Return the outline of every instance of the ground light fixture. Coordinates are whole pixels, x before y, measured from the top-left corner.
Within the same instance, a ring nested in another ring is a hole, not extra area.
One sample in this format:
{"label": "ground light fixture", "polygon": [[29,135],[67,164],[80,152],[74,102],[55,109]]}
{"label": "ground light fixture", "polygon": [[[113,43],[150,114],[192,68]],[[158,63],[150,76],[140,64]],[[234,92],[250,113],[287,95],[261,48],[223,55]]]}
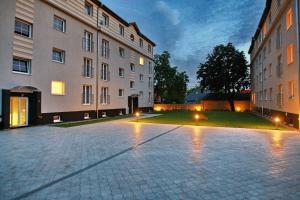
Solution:
{"label": "ground light fixture", "polygon": [[280,121],[280,118],[279,117],[275,117],[274,122],[275,120],[276,126],[277,129],[278,127],[278,125]]}
{"label": "ground light fixture", "polygon": [[138,112],[135,113],[136,119],[137,123],[139,121],[140,113]]}
{"label": "ground light fixture", "polygon": [[200,115],[199,114],[195,114],[194,117],[196,123],[199,121],[200,117]]}

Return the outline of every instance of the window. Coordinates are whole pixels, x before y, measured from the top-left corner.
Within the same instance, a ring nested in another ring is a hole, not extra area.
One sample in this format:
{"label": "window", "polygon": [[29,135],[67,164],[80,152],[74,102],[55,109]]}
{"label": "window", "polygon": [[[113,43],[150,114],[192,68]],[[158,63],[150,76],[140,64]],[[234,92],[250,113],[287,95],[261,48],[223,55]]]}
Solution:
{"label": "window", "polygon": [[277,58],[277,76],[280,77],[281,77],[281,76],[283,72],[282,67],[282,63],[281,59],[282,61],[282,57],[280,54]]}
{"label": "window", "polygon": [[140,99],[143,99],[144,95],[143,91],[140,91],[139,94]]}
{"label": "window", "polygon": [[141,73],[139,77],[140,81],[143,81],[144,79],[144,75],[142,74]]}
{"label": "window", "polygon": [[141,39],[140,38],[139,43],[139,44],[142,49],[144,45],[143,44],[143,40]]}
{"label": "window", "polygon": [[109,47],[109,41],[103,39],[102,42],[102,55],[103,57],[108,59],[109,57],[110,50]]}
{"label": "window", "polygon": [[271,38],[268,43],[268,53],[270,54],[272,50],[272,43]]}
{"label": "window", "polygon": [[268,79],[267,78],[267,68],[264,68],[263,72],[264,80]]}
{"label": "window", "polygon": [[124,58],[125,56],[125,52],[124,48],[120,47],[119,48],[119,53],[120,57]]}
{"label": "window", "polygon": [[86,2],[85,3],[85,13],[90,16],[93,16],[93,7],[90,3]]}
{"label": "window", "polygon": [[83,85],[83,89],[82,100],[82,104],[84,105],[88,105],[92,104],[92,86],[90,85]]}
{"label": "window", "polygon": [[144,57],[141,56],[139,60],[139,64],[142,65],[144,65]]}
{"label": "window", "polygon": [[152,64],[153,63],[149,62],[149,74],[153,74],[153,71]]}
{"label": "window", "polygon": [[287,64],[292,64],[294,61],[294,57],[293,53],[294,51],[294,47],[291,43],[289,46],[288,44],[287,53]]}
{"label": "window", "polygon": [[263,60],[267,59],[266,58],[266,48],[264,48],[263,51]]}
{"label": "window", "polygon": [[264,100],[267,101],[268,99],[267,89],[265,89],[264,92]]}
{"label": "window", "polygon": [[51,84],[51,94],[54,95],[65,95],[65,83],[62,81],[52,81]]}
{"label": "window", "polygon": [[259,76],[259,81],[262,82],[262,73],[260,71]]}
{"label": "window", "polygon": [[148,86],[150,88],[152,88],[152,79],[153,78],[149,77]]}
{"label": "window", "polygon": [[152,53],[152,47],[149,43],[148,48],[148,52],[151,53]]}
{"label": "window", "polygon": [[93,34],[87,31],[84,31],[83,45],[83,49],[86,51],[91,52],[93,51]]}
{"label": "window", "polygon": [[102,63],[101,68],[101,80],[108,81],[109,81],[109,65],[105,63]]}
{"label": "window", "polygon": [[286,18],[286,29],[288,30],[292,27],[293,21],[293,13],[292,8],[290,8],[287,13]]}
{"label": "window", "polygon": [[272,88],[269,88],[269,100],[272,101],[273,99],[273,92]]}
{"label": "window", "polygon": [[100,101],[101,101],[100,103],[104,105],[108,104],[110,103],[109,88],[107,87],[102,87],[101,90],[101,96]]}
{"label": "window", "polygon": [[269,76],[270,78],[272,75],[272,64],[269,64],[268,68]]}
{"label": "window", "polygon": [[102,15],[103,19],[103,22],[102,22],[104,26],[109,27],[109,16],[103,13]]}
{"label": "window", "polygon": [[53,47],[52,56],[52,61],[58,62],[61,63],[65,63],[65,51],[54,48]]}
{"label": "window", "polygon": [[149,104],[152,104],[152,94],[153,93],[149,92],[148,99]]}
{"label": "window", "polygon": [[276,34],[276,45],[277,49],[281,48],[282,40],[281,30],[281,26],[280,25],[277,29]]}
{"label": "window", "polygon": [[135,88],[135,82],[134,81],[130,81],[130,88],[133,89]]}
{"label": "window", "polygon": [[83,74],[84,77],[87,78],[92,78],[93,76],[93,70],[92,63],[93,63],[92,59],[86,58],[84,58]]}
{"label": "window", "polygon": [[54,116],[53,117],[53,123],[58,123],[62,122],[61,119],[60,115],[56,115]]}
{"label": "window", "polygon": [[283,106],[283,86],[280,84],[278,87],[278,94],[277,101],[278,107],[282,108]]}
{"label": "window", "polygon": [[59,17],[55,16],[54,15],[53,24],[53,28],[59,31],[64,32],[66,31],[66,21],[63,19]]}
{"label": "window", "polygon": [[132,62],[130,65],[130,68],[131,72],[135,72],[135,66]]}
{"label": "window", "polygon": [[289,99],[294,99],[295,95],[295,85],[293,81],[291,81],[288,83],[289,93]]}
{"label": "window", "polygon": [[18,19],[16,19],[15,22],[15,33],[22,36],[30,38],[32,38],[32,24],[26,22]]}
{"label": "window", "polygon": [[277,6],[280,7],[281,5],[281,0],[277,0]]}
{"label": "window", "polygon": [[119,68],[119,77],[120,77],[124,78],[124,74],[125,74],[124,68]]}
{"label": "window", "polygon": [[131,41],[134,42],[135,38],[133,34],[131,34],[130,37]]}
{"label": "window", "polygon": [[12,71],[18,73],[31,74],[31,61],[29,60],[17,58],[13,58],[13,67]]}
{"label": "window", "polygon": [[119,97],[124,97],[124,89],[119,89],[118,94]]}
{"label": "window", "polygon": [[120,25],[119,26],[119,34],[124,37],[124,26]]}

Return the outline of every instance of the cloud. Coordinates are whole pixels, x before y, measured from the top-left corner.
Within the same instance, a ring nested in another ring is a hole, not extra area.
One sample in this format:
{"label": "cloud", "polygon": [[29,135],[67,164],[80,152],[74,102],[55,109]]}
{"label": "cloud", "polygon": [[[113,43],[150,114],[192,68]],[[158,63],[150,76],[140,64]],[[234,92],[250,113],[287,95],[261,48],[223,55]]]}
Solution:
{"label": "cloud", "polygon": [[158,10],[158,12],[160,12],[163,16],[163,17],[167,18],[169,22],[170,22],[174,25],[178,25],[180,23],[179,16],[180,16],[178,10],[174,9],[171,8],[166,2],[162,1],[158,1],[156,4],[156,6]]}

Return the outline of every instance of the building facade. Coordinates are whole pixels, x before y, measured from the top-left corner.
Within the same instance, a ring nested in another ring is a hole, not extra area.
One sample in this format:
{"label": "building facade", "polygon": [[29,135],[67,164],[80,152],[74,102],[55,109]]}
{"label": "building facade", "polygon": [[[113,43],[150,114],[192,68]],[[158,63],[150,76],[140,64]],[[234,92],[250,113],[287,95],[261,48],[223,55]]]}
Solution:
{"label": "building facade", "polygon": [[257,30],[253,38],[249,53],[251,57],[252,104],[252,108],[263,115],[273,117],[278,117],[288,125],[299,128],[299,83],[299,79],[299,0],[267,0],[265,9]]}
{"label": "building facade", "polygon": [[138,110],[148,111],[153,109],[153,50],[156,44],[142,34],[136,24],[127,22],[107,7],[97,0],[3,0],[0,5],[1,9],[0,34],[2,38],[0,45],[0,114],[1,128],[10,128],[42,124],[80,120],[132,113]]}

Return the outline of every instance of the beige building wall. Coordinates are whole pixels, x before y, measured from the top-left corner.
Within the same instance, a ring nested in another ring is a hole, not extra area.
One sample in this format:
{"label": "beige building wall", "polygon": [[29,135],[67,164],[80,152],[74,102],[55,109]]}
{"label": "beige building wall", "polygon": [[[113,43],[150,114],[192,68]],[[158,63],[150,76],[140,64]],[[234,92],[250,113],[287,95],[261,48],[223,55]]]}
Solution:
{"label": "beige building wall", "polygon": [[[273,117],[278,115],[285,119],[288,124],[298,124],[299,106],[299,50],[297,36],[298,31],[296,1],[294,0],[282,0],[279,6],[276,0],[271,1],[270,9],[263,20],[261,28],[259,28],[257,38],[252,42],[251,59],[252,66],[251,70],[252,86],[252,105],[261,113],[264,107],[264,114],[270,115]],[[293,62],[288,65],[288,46],[293,44]],[[288,12],[292,11],[292,25],[287,31],[286,19]],[[281,34],[281,44],[278,46],[278,33],[279,29]],[[292,82],[293,84],[294,95],[292,95],[291,88]],[[280,95],[280,88],[282,85],[282,95]],[[281,57],[281,64],[279,65],[279,57]]]}
{"label": "beige building wall", "polygon": [[[141,33],[133,25],[126,22],[106,7],[104,9],[93,1],[88,1],[93,7],[93,16],[88,16],[84,11],[84,7],[85,1],[79,0],[68,1],[52,0],[3,0],[0,5],[2,10],[0,14],[1,18],[0,35],[2,39],[0,46],[0,65],[1,69],[0,78],[0,88],[8,90],[18,86],[28,86],[36,88],[42,93],[41,113],[55,113],[85,111],[96,110],[96,100],[98,103],[98,110],[126,109],[128,113],[128,96],[135,95],[140,95],[142,90],[143,97],[139,97],[139,107],[153,107],[153,73],[149,73],[149,62],[154,69],[153,58],[153,44],[148,42],[148,38],[140,37]],[[12,72],[12,65],[13,57],[16,57],[31,60],[31,74],[27,75]],[[14,33],[16,18],[20,19],[32,24],[32,38],[28,38],[20,36]],[[65,84],[65,94],[61,96],[51,95],[51,81],[63,81]],[[82,101],[83,85],[92,85],[93,100],[91,105],[83,105]],[[93,34],[93,52],[88,52],[83,49],[82,41],[85,30]],[[85,78],[82,74],[84,61],[85,57],[93,60],[93,78]],[[52,52],[53,48],[65,51],[65,63],[59,63],[52,61]],[[64,19],[66,23],[66,32],[60,32],[53,28],[53,22],[54,16]],[[101,87],[109,87],[110,103],[105,105],[100,103]],[[102,63],[109,64],[110,77],[109,81],[102,81],[100,77]],[[107,59],[101,56],[102,46],[101,47],[102,39],[109,41],[110,49],[110,57]],[[109,27],[101,25],[102,17],[102,12],[109,16]],[[125,78],[119,77],[119,67],[125,68]],[[123,38],[119,33],[119,24],[124,26],[125,33]],[[120,57],[119,52],[119,47],[125,48],[125,57]],[[130,72],[130,63],[135,64],[135,72]],[[135,80],[135,89],[130,89],[130,81]],[[124,89],[124,97],[119,97],[119,89]],[[98,41],[98,64],[99,70],[97,75],[97,39]],[[144,65],[140,65],[140,57],[144,57]],[[143,38],[143,45],[141,48],[138,41]],[[140,74],[143,74],[144,80],[140,82]],[[131,41],[131,35],[134,35],[136,41]],[[151,45],[151,52],[148,51],[148,45]],[[151,82],[149,85],[149,77],[151,77]],[[97,86],[97,76],[99,81]],[[149,100],[149,94],[152,96]],[[0,107],[2,102],[0,99]]]}

